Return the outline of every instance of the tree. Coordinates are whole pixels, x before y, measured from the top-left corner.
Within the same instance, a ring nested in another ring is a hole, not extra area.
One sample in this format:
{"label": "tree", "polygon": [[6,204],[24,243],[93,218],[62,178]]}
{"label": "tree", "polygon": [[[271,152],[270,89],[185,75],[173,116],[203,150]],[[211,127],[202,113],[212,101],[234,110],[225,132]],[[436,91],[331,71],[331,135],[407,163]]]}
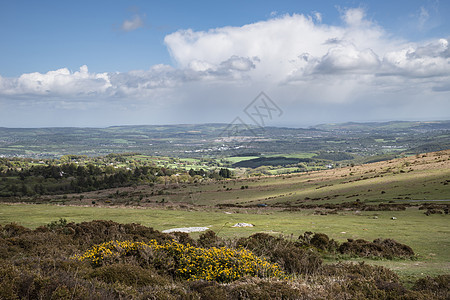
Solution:
{"label": "tree", "polygon": [[219,176],[220,176],[224,178],[231,178],[231,174],[232,175],[230,170],[226,168],[221,168],[219,172]]}
{"label": "tree", "polygon": [[27,186],[23,183],[22,182],[21,191],[22,196],[26,196],[28,194],[28,190]]}

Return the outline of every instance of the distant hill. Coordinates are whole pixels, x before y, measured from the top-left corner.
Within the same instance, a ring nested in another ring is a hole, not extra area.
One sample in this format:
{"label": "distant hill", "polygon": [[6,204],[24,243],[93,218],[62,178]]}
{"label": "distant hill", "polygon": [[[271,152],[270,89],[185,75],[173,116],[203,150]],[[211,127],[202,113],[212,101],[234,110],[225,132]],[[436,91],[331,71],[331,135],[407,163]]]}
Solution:
{"label": "distant hill", "polygon": [[94,156],[128,152],[179,157],[214,157],[239,156],[246,153],[259,153],[263,155],[299,153],[346,153],[351,157],[367,157],[376,155],[393,154],[402,152],[417,153],[449,149],[450,142],[450,121],[415,122],[394,121],[378,123],[359,123],[323,124],[307,128],[270,127],[260,128],[243,124],[226,124],[222,123],[159,125],[117,126],[102,128],[78,128],[74,127],[46,128],[0,128],[0,156],[6,156],[55,158],[70,154]]}
{"label": "distant hill", "polygon": [[391,121],[387,122],[366,122],[362,123],[352,122],[332,124],[320,124],[309,128],[315,129],[331,131],[339,130],[340,131],[346,130],[347,131],[394,131],[417,130],[450,130],[450,121]]}

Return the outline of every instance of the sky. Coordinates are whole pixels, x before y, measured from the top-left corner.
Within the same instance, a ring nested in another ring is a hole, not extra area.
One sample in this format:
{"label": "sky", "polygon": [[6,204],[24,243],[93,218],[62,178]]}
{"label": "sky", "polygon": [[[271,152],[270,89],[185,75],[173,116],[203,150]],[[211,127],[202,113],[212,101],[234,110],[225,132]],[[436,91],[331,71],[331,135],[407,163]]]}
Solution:
{"label": "sky", "polygon": [[[264,125],[273,126],[304,127],[323,123],[407,120],[429,121],[450,119],[450,1],[443,0],[349,1],[133,1],[102,0],[94,1],[48,1],[0,0],[0,127],[101,127],[119,125],[229,123],[237,119],[246,124],[255,124],[248,107],[268,116]],[[265,103],[277,108],[273,116],[258,96],[262,91],[267,99]]]}

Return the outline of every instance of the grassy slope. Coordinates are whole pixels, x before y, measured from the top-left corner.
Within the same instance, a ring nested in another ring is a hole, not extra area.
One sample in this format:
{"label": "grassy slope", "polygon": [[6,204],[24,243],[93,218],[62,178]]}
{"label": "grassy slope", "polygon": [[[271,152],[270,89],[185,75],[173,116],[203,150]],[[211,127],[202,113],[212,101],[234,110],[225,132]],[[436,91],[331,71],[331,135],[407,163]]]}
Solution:
{"label": "grassy slope", "polygon": [[[450,150],[418,156],[413,156],[394,160],[344,168],[313,172],[306,174],[233,180],[196,185],[184,185],[173,186],[168,189],[172,195],[152,196],[151,201],[160,201],[164,198],[166,202],[185,202],[203,205],[214,205],[220,203],[226,203],[250,205],[260,203],[274,204],[279,203],[313,203],[352,201],[359,199],[364,202],[374,202],[422,200],[450,200],[450,189],[446,180],[450,180]],[[239,189],[243,185],[248,185],[248,189]],[[158,187],[144,190],[158,191]],[[95,194],[91,193],[91,197],[96,198]]]}

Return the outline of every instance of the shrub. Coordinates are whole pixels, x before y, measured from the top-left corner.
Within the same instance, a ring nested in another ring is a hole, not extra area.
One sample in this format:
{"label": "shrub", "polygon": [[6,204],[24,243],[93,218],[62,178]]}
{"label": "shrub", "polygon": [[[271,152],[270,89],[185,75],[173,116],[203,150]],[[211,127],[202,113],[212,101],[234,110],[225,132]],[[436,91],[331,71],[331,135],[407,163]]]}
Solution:
{"label": "shrub", "polygon": [[399,283],[399,279],[398,275],[389,269],[381,266],[375,266],[366,264],[363,262],[359,263],[341,263],[324,265],[320,270],[319,274],[333,277],[346,278],[354,280],[374,280],[386,282],[390,282]]}
{"label": "shrub", "polygon": [[0,299],[18,299],[17,294],[17,289],[15,285],[15,283],[20,277],[15,268],[11,265],[7,264],[8,265],[0,264]]}
{"label": "shrub", "polygon": [[347,254],[365,257],[381,257],[391,259],[397,257],[405,257],[412,258],[414,255],[414,251],[408,246],[391,239],[377,239],[372,242],[367,241],[362,239],[353,240],[349,239],[348,241],[339,246],[339,252],[343,254]]}
{"label": "shrub", "polygon": [[131,286],[136,286],[153,285],[157,284],[161,285],[165,285],[169,284],[168,280],[162,277],[152,270],[147,268],[143,268],[139,266],[128,264],[113,264],[96,268],[85,277],[88,278],[96,278],[104,282],[109,283],[116,283],[116,282]]}
{"label": "shrub", "polygon": [[329,238],[326,234],[320,233],[305,232],[303,235],[299,236],[299,241],[302,246],[313,247],[319,250],[333,253],[336,252],[339,245],[338,244],[335,240],[331,239],[331,241]]}
{"label": "shrub", "polygon": [[422,292],[427,292],[437,298],[442,299],[450,299],[450,275],[446,274],[447,275],[441,275],[434,277],[429,277],[429,276],[420,279],[414,284],[413,289],[414,290]]}
{"label": "shrub", "polygon": [[190,281],[189,284],[190,289],[196,292],[200,295],[200,299],[205,300],[228,300],[229,298],[227,294],[227,290],[226,287],[214,281],[197,280],[195,281]]}
{"label": "shrub", "polygon": [[207,230],[207,231],[200,235],[200,236],[197,242],[202,247],[207,248],[215,246],[223,246],[223,244],[221,240],[216,234],[215,232],[211,230]]}
{"label": "shrub", "polygon": [[10,237],[14,237],[19,236],[23,234],[31,232],[31,230],[27,228],[22,226],[15,223],[10,223],[12,224],[6,224],[5,226],[1,227],[0,228],[1,232],[0,232],[2,237],[6,238]]}
{"label": "shrub", "polygon": [[81,278],[77,277],[78,270],[66,271],[57,267],[59,264],[55,262],[53,268],[47,270],[38,264],[36,268],[26,263],[16,265],[5,263],[0,261],[0,299],[109,299],[114,298],[110,291],[101,287],[96,287]]}
{"label": "shrub", "polygon": [[277,264],[272,264],[256,256],[251,252],[245,249],[237,250],[224,247],[220,248],[214,247],[209,249],[193,247],[189,245],[184,245],[174,241],[170,243],[158,244],[156,240],[152,240],[147,243],[126,241],[112,241],[93,246],[83,254],[74,256],[73,258],[80,261],[89,261],[94,267],[117,262],[131,256],[142,263],[143,259],[147,264],[151,264],[160,269],[166,269],[173,270],[174,275],[183,279],[192,280],[202,279],[207,280],[214,280],[220,282],[230,282],[238,279],[244,276],[255,276],[262,277],[283,276],[282,272]]}
{"label": "shrub", "polygon": [[310,242],[311,242],[311,246],[312,245],[318,249],[324,250],[328,249],[328,246],[330,241],[327,235],[325,234],[320,233],[316,233],[312,238]]}
{"label": "shrub", "polygon": [[303,291],[293,286],[292,282],[283,281],[251,279],[250,278],[245,280],[231,284],[228,288],[229,299],[253,299],[257,300],[276,299],[312,299],[309,297],[303,297]]}
{"label": "shrub", "polygon": [[124,240],[128,239],[140,241],[154,239],[160,242],[164,241],[168,241],[172,239],[170,235],[162,233],[150,227],[148,227],[138,224],[122,224],[111,221],[97,220],[89,222],[84,222],[76,224],[72,223],[67,224],[66,228],[70,231],[73,238],[83,243],[93,245],[91,244],[96,244],[111,240]]}
{"label": "shrub", "polygon": [[96,245],[93,246],[89,249],[82,255],[75,255],[71,258],[81,261],[87,261],[94,267],[115,263],[125,257],[129,256],[133,256],[138,259],[142,257],[148,256],[142,254],[153,250],[152,246],[155,247],[157,246],[157,242],[155,240],[151,240],[149,245],[143,242],[119,241],[111,241]]}
{"label": "shrub", "polygon": [[61,218],[57,221],[53,221],[45,226],[50,230],[55,230],[63,228],[67,225],[67,220],[63,218]]}
{"label": "shrub", "polygon": [[195,240],[190,237],[188,233],[182,232],[173,232],[171,234],[178,243],[185,245],[194,245],[194,247],[197,243]]}
{"label": "shrub", "polygon": [[289,273],[296,273],[311,274],[317,271],[321,265],[322,261],[318,253],[313,249],[307,249],[300,247],[301,245],[284,239],[280,237],[274,237],[264,233],[258,233],[246,238],[239,239],[237,244],[252,251],[257,255],[267,257],[271,262],[276,263],[284,268],[285,271]]}
{"label": "shrub", "polygon": [[407,291],[400,282],[397,274],[390,270],[384,267],[368,265],[363,262],[357,264],[353,263],[341,263],[323,266],[320,272],[321,275],[325,275],[328,280],[334,281],[338,280],[340,284],[338,290],[334,285],[329,286],[329,291],[333,294],[340,294],[340,297],[336,295],[336,299],[347,299],[346,294],[350,294],[352,299],[417,299],[413,298],[403,297]]}

